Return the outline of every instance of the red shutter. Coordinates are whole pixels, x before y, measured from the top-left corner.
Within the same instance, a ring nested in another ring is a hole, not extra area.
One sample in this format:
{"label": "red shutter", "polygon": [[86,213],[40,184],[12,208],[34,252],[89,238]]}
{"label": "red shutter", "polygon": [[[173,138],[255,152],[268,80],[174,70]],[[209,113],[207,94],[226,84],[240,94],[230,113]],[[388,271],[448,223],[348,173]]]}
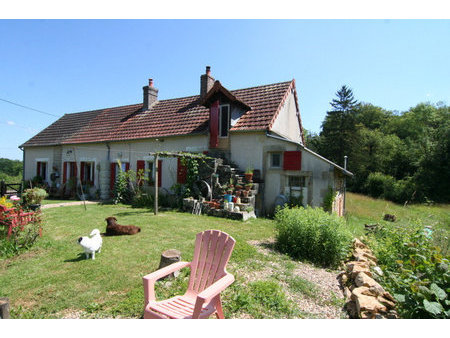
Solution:
{"label": "red shutter", "polygon": [[[145,176],[145,172],[144,174],[145,168],[145,161],[141,160],[138,160],[137,163],[137,171],[136,173],[138,177],[138,179],[143,179]],[[141,169],[143,172],[141,175],[139,172]],[[140,184],[141,186],[143,183],[143,181],[141,181]]]}
{"label": "red shutter", "polygon": [[41,176],[41,162],[37,162],[37,171],[36,176]]}
{"label": "red shutter", "polygon": [[63,167],[63,184],[65,184],[67,180],[67,162],[64,162]]}
{"label": "red shutter", "polygon": [[77,164],[76,162],[72,162],[73,168],[73,177],[77,177]]}
{"label": "red shutter", "polygon": [[83,184],[84,179],[85,163],[86,162],[80,162],[80,168],[81,166],[80,173],[80,179]]}
{"label": "red shutter", "polygon": [[115,181],[115,175],[116,167],[116,163],[112,162],[114,163],[110,163],[110,190],[112,194],[112,192],[114,187]]}
{"label": "red shutter", "polygon": [[158,187],[161,187],[162,177],[162,160],[158,160]]}
{"label": "red shutter", "polygon": [[186,166],[182,164],[182,162],[181,158],[178,157],[177,170],[177,183],[183,184],[186,183],[187,169],[187,167]]}
{"label": "red shutter", "polygon": [[131,163],[127,162],[125,164],[125,172],[128,172],[130,169],[130,164]]}
{"label": "red shutter", "polygon": [[210,148],[217,148],[218,146],[219,121],[219,101],[217,100],[211,105],[210,110]]}
{"label": "red shutter", "polygon": [[301,151],[285,151],[283,155],[283,170],[301,170]]}

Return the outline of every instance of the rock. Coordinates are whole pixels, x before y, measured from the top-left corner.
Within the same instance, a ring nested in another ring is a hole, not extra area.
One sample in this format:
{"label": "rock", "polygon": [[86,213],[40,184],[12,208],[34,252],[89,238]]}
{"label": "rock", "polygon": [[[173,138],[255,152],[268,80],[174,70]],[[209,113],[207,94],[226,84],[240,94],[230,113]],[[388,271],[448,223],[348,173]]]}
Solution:
{"label": "rock", "polygon": [[384,292],[382,295],[384,298],[389,300],[394,303],[398,303],[397,302],[393,296],[388,292]]}
{"label": "rock", "polygon": [[377,300],[384,305],[390,310],[391,310],[395,308],[395,303],[389,300],[388,300],[381,296],[379,296],[378,295]]}
{"label": "rock", "polygon": [[338,275],[338,279],[339,281],[342,286],[345,286],[348,280],[348,275],[344,272]]}
{"label": "rock", "polygon": [[357,238],[356,237],[353,241],[353,246],[355,249],[357,248],[361,248],[363,249],[368,247]]}
{"label": "rock", "polygon": [[396,216],[392,214],[385,214],[383,220],[393,222],[397,221],[396,220]]}
{"label": "rock", "polygon": [[369,311],[362,311],[360,316],[362,320],[363,319],[374,319],[375,317],[375,315]]}
{"label": "rock", "polygon": [[351,296],[351,292],[348,287],[345,287],[343,291],[343,294],[346,300],[350,300]]}
{"label": "rock", "polygon": [[356,259],[357,257],[360,258],[355,260],[365,260],[362,258],[366,258],[366,260],[372,261],[376,263],[378,262],[377,259],[369,249],[366,249],[356,248],[353,253],[353,255]]}
{"label": "rock", "polygon": [[369,270],[369,266],[370,266],[368,262],[360,261],[351,261],[346,264],[346,269],[348,273],[352,272],[355,266],[357,266]]}
{"label": "rock", "polygon": [[395,310],[391,310],[387,313],[386,318],[389,319],[398,319],[398,315],[396,311]]}
{"label": "rock", "polygon": [[371,277],[372,275],[369,269],[365,267],[361,266],[355,265],[352,270],[351,272],[351,276],[354,280],[360,272],[365,273],[367,276]]}
{"label": "rock", "polygon": [[376,312],[386,312],[387,310],[386,306],[379,302],[376,297],[364,295],[362,292],[364,290],[358,290],[361,289],[365,289],[367,292],[368,288],[366,287],[360,287],[355,289],[354,289],[352,293],[352,300],[354,300],[356,304],[357,311],[361,313],[363,311],[369,311],[373,313]]}
{"label": "rock", "polygon": [[381,285],[377,283],[374,279],[367,275],[365,272],[362,271],[357,273],[354,279],[354,281],[355,285],[359,287],[361,286],[365,286],[369,288],[372,287],[377,289],[381,292],[378,294],[382,294],[386,291],[381,287]]}
{"label": "rock", "polygon": [[354,319],[359,318],[359,314],[356,308],[356,304],[354,301],[350,301],[345,304],[345,309],[346,309],[348,313],[350,318]]}
{"label": "rock", "polygon": [[382,270],[379,266],[374,266],[376,267],[373,267],[374,272],[379,276],[383,276],[384,274]]}

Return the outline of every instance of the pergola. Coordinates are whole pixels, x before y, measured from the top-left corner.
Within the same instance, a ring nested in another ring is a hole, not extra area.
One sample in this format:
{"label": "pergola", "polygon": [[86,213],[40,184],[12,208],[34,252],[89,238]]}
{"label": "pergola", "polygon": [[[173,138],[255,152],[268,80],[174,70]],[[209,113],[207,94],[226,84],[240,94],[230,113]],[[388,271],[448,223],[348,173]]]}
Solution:
{"label": "pergola", "polygon": [[[163,152],[152,152],[148,154],[155,157],[155,162],[154,160],[155,166],[155,182],[158,182],[159,176],[158,170],[159,168],[158,160],[159,162],[159,157],[171,157],[182,158],[203,159],[203,160],[210,159],[214,159],[211,157],[209,157],[203,154],[198,154],[182,152],[167,152],[161,151]],[[159,191],[158,193],[158,188],[155,183],[154,207],[154,214],[157,215],[158,213],[158,197]]]}

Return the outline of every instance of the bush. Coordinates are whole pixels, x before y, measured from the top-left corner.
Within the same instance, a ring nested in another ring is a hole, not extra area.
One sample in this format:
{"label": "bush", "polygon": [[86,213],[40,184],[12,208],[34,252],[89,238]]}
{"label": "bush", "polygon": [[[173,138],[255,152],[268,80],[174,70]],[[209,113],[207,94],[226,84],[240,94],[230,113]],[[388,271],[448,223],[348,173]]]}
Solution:
{"label": "bush", "polygon": [[399,203],[403,203],[409,200],[413,195],[415,188],[412,180],[408,177],[402,180],[397,181],[394,177],[377,172],[373,173],[370,173],[366,181],[365,186],[365,190],[368,195],[375,198],[381,198],[395,202]]}
{"label": "bush", "polygon": [[275,216],[277,233],[276,238],[276,246],[278,250],[289,255],[294,258],[305,259],[321,265],[335,267],[348,255],[351,244],[351,236],[349,232],[344,229],[345,224],[345,220],[333,214],[329,214],[320,208],[315,208],[308,207],[304,208],[285,208],[278,211]]}
{"label": "bush", "polygon": [[439,236],[445,236],[438,231],[428,232],[421,224],[413,224],[407,227],[389,223],[384,225],[381,229],[369,237],[369,244],[377,257],[384,274],[381,278],[381,284],[394,295],[398,302],[397,310],[402,318],[450,318],[450,305],[447,294],[450,285],[449,256],[444,256],[440,247],[434,245],[442,240]]}
{"label": "bush", "polygon": [[28,206],[32,204],[40,204],[44,198],[45,199],[47,197],[47,193],[44,189],[38,188],[34,188],[30,189],[26,189],[22,195],[22,199],[25,206]]}
{"label": "bush", "polygon": [[26,225],[22,227],[23,226],[14,227],[11,236],[8,238],[6,237],[7,233],[8,226],[4,226],[0,235],[0,257],[4,257],[6,258],[14,256],[24,251],[26,251],[32,247],[39,236],[41,229],[42,225],[41,214],[37,213],[34,220]]}

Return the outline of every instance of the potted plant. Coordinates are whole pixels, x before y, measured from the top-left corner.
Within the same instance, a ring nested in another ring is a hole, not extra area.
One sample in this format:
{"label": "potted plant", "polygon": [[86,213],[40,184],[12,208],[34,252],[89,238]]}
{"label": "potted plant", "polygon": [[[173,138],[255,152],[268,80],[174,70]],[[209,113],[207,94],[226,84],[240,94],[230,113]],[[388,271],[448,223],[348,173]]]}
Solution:
{"label": "potted plant", "polygon": [[245,185],[245,189],[246,191],[250,191],[253,185],[252,183],[249,183]]}
{"label": "potted plant", "polygon": [[24,205],[34,211],[38,210],[40,208],[42,200],[46,197],[47,197],[47,193],[44,189],[38,188],[34,188],[30,189],[26,189],[22,195],[22,197]]}
{"label": "potted plant", "polygon": [[243,197],[245,198],[249,197],[248,196],[249,191],[245,190],[243,190],[242,193]]}
{"label": "potted plant", "polygon": [[248,167],[245,172],[245,178],[247,182],[250,182],[252,180],[253,174],[253,168],[249,167]]}
{"label": "potted plant", "polygon": [[243,188],[244,187],[240,184],[237,184],[235,188],[236,188],[236,191],[242,190]]}

